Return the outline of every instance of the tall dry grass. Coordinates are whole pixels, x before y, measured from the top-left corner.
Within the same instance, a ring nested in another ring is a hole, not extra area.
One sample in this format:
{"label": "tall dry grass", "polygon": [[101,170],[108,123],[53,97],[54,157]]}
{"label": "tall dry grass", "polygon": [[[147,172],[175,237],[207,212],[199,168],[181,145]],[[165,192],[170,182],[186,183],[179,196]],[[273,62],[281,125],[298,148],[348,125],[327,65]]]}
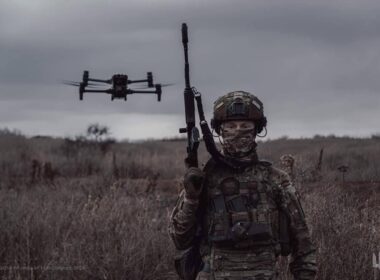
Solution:
{"label": "tall dry grass", "polygon": [[[41,138],[28,139],[21,135],[2,131],[0,136],[0,274],[3,279],[175,279],[172,265],[173,247],[166,232],[169,214],[174,204],[178,190],[177,186],[184,171],[185,143],[180,141],[150,141],[139,143],[114,143],[105,154],[99,146],[89,142],[71,143],[63,139]],[[371,252],[380,250],[379,191],[380,172],[379,167],[379,139],[321,138],[314,139],[280,140],[259,143],[259,155],[278,164],[281,154],[290,153],[296,157],[296,174],[300,176],[312,171],[317,161],[320,149],[324,148],[324,156],[321,182],[310,182],[303,177],[297,179],[297,187],[300,191],[313,239],[318,247],[319,279],[371,279]],[[336,168],[343,163],[350,167],[345,185],[340,182],[340,175]],[[155,191],[146,192],[152,177],[158,174]],[[47,162],[52,166],[55,176],[49,178],[43,171]],[[33,160],[40,163],[42,170],[38,177],[33,171]],[[206,161],[207,155],[202,147],[200,157],[202,162]]]}
{"label": "tall dry grass", "polygon": [[171,244],[167,235],[167,218],[173,199],[153,195],[138,191],[144,187],[144,181],[129,181],[114,183],[96,177],[76,180],[58,182],[54,187],[42,184],[21,192],[1,190],[0,201],[1,205],[0,236],[1,251],[0,256],[0,264],[2,279],[168,279],[171,269]]}

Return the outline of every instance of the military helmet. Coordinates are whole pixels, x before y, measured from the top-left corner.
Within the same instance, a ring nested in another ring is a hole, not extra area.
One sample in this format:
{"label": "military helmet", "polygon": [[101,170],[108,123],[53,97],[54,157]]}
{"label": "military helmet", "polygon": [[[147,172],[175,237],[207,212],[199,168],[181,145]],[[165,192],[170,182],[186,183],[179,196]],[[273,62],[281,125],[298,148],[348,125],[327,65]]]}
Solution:
{"label": "military helmet", "polygon": [[264,111],[263,104],[257,97],[252,94],[248,92],[242,91],[232,91],[214,101],[213,118],[211,121],[211,125],[214,130],[220,135],[220,126],[223,122],[233,120],[250,120],[254,122],[256,126],[256,133],[260,133],[267,124],[267,120],[264,115]]}

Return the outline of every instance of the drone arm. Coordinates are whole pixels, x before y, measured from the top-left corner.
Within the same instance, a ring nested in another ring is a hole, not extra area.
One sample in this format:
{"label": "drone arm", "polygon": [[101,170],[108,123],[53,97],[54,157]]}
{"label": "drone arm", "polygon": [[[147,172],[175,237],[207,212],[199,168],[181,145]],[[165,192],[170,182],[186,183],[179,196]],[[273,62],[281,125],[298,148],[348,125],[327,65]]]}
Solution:
{"label": "drone arm", "polygon": [[137,93],[146,94],[157,94],[157,97],[158,101],[161,101],[161,95],[162,93],[161,86],[160,84],[156,84],[155,87],[156,88],[155,91],[143,90],[129,90],[129,94]]}
{"label": "drone arm", "polygon": [[85,89],[84,92],[100,93],[108,93],[108,94],[112,92],[113,91],[109,89],[105,90],[94,90],[90,89],[90,90]]}
{"label": "drone arm", "polygon": [[139,83],[146,82],[148,83],[148,87],[152,88],[153,87],[154,87],[153,81],[153,77],[152,72],[147,72],[147,77],[146,79],[134,80],[128,80],[128,84],[135,83]]}
{"label": "drone arm", "polygon": [[130,89],[129,94],[137,93],[141,93],[144,94],[142,93],[150,94],[148,93],[155,94],[158,92],[156,91],[140,90],[131,90]]}
{"label": "drone arm", "polygon": [[97,79],[89,78],[88,81],[98,82],[102,83],[106,83],[110,84],[111,82],[111,80],[105,80]]}
{"label": "drone arm", "polygon": [[141,80],[128,80],[128,84],[137,83],[148,82],[148,80],[147,79],[143,79]]}

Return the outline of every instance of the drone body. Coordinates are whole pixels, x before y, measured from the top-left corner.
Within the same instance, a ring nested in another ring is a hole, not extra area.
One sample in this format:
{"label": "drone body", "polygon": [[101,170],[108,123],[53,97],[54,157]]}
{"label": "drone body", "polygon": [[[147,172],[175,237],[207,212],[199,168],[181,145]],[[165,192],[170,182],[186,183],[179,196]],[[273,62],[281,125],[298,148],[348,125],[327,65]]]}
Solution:
{"label": "drone body", "polygon": [[[90,92],[95,93],[105,93],[111,95],[111,100],[118,99],[122,99],[127,100],[127,95],[134,94],[157,94],[158,101],[161,101],[161,96],[162,92],[161,88],[161,84],[153,85],[153,77],[152,72],[147,72],[147,78],[140,80],[129,80],[128,75],[122,74],[116,74],[111,77],[112,78],[107,80],[90,78],[89,75],[89,71],[85,70],[83,74],[82,82],[78,83],[74,82],[65,82],[65,84],[73,85],[79,87],[79,99],[83,100],[84,93]],[[156,88],[153,90],[138,90],[129,88],[128,85],[134,83],[144,83],[145,81],[147,84],[147,88]],[[109,84],[112,86],[107,89],[93,89],[95,88],[102,85],[100,84]]]}

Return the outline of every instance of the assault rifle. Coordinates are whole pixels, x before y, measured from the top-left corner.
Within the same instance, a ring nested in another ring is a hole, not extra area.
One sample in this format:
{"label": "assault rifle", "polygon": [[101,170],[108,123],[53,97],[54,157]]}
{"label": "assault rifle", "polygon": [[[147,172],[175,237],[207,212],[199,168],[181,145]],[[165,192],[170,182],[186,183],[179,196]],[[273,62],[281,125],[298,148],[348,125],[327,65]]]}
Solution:
{"label": "assault rifle", "polygon": [[182,41],[184,49],[185,61],[185,87],[184,94],[185,108],[186,124],[186,128],[180,128],[179,133],[187,133],[188,146],[187,147],[187,156],[185,160],[185,164],[189,167],[198,167],[198,157],[197,152],[199,145],[199,131],[195,124],[195,109],[193,89],[191,88],[190,81],[189,69],[188,54],[188,36],[187,27],[186,23],[182,23]]}
{"label": "assault rifle", "polygon": [[198,159],[197,152],[199,145],[199,131],[195,124],[195,105],[194,98],[196,101],[198,110],[200,125],[206,147],[207,150],[215,161],[229,166],[235,169],[244,168],[252,164],[250,161],[244,161],[223,155],[221,153],[217,148],[211,131],[205,118],[201,97],[201,93],[197,91],[195,87],[191,87],[190,82],[188,55],[188,32],[186,23],[182,23],[182,41],[184,49],[185,59],[185,83],[184,98],[185,104],[186,128],[180,128],[179,133],[187,133],[188,146],[187,147],[187,156],[185,160],[186,167],[198,167]]}

